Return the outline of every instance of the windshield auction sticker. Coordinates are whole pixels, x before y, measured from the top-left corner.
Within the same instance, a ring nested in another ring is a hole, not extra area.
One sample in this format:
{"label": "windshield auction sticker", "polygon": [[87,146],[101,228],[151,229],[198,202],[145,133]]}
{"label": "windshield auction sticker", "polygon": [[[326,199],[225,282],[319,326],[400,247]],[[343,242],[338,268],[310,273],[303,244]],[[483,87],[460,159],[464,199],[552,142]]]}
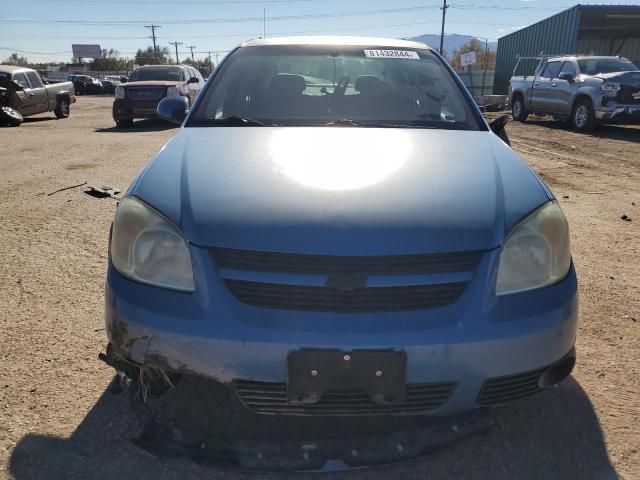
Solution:
{"label": "windshield auction sticker", "polygon": [[398,50],[364,50],[365,56],[371,58],[386,58],[409,59],[420,59],[418,53],[414,51]]}

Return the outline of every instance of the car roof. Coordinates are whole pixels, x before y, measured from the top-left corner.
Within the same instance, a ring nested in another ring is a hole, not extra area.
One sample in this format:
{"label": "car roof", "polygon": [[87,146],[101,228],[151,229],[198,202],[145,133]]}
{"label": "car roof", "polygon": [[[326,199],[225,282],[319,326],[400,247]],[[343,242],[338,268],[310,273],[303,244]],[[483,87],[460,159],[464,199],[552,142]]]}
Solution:
{"label": "car roof", "polygon": [[159,69],[171,67],[176,68],[184,68],[188,65],[179,64],[175,65],[171,64],[166,64],[164,65],[145,65],[137,67],[136,70],[139,69]]}
{"label": "car roof", "polygon": [[33,71],[33,70],[29,68],[11,65],[0,65],[0,72],[7,73],[12,73],[18,71]]}
{"label": "car roof", "polygon": [[580,55],[566,55],[564,56],[550,57],[546,60],[551,61],[559,61],[571,59],[574,60],[600,60],[616,58],[616,59],[627,60],[626,58],[617,56]]}
{"label": "car roof", "polygon": [[241,44],[241,47],[250,47],[274,45],[295,45],[336,46],[374,46],[394,48],[409,48],[432,49],[423,43],[409,40],[375,37],[341,36],[291,36],[289,37],[275,37],[271,38],[250,40]]}

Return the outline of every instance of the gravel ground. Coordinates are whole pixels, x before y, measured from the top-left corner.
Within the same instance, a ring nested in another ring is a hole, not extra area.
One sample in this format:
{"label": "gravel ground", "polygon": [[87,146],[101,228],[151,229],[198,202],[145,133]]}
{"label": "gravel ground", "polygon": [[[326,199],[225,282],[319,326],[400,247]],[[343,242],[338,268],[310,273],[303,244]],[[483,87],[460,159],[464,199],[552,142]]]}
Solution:
{"label": "gravel ground", "polygon": [[[114,396],[105,391],[114,373],[97,359],[97,353],[104,350],[103,297],[108,231],[117,202],[84,195],[84,186],[48,195],[57,189],[85,182],[91,185],[109,185],[125,190],[142,166],[176,130],[159,122],[143,121],[130,130],[115,129],[110,118],[110,98],[80,97],[69,119],[56,121],[51,114],[29,119],[19,128],[0,128],[0,349],[0,475],[18,479],[115,478],[159,479],[226,478],[275,478],[275,475],[243,473],[178,458],[159,460],[134,448],[129,441],[139,430],[124,395]],[[509,123],[508,131],[516,151],[545,179],[558,197],[568,217],[572,231],[573,252],[580,282],[581,314],[577,343],[578,361],[573,376],[558,387],[494,413],[494,425],[482,436],[473,436],[445,450],[411,462],[329,475],[336,479],[430,478],[535,479],[547,478],[584,479],[640,478],[640,430],[637,425],[640,406],[640,128],[605,127],[595,135],[573,134],[555,122],[533,118],[525,125]],[[315,474],[297,474],[291,478],[312,478]]]}

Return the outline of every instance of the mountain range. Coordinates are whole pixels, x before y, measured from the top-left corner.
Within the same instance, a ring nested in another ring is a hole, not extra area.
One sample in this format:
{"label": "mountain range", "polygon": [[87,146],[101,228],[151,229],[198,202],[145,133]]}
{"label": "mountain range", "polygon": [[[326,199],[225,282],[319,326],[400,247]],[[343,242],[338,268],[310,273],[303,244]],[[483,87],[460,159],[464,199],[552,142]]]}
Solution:
{"label": "mountain range", "polygon": [[[444,38],[443,53],[446,58],[450,59],[455,51],[459,49],[470,41],[476,37],[467,35],[451,34],[445,34]],[[440,44],[440,34],[425,34],[418,36],[406,38],[410,40],[418,41],[426,44],[435,49],[438,49]],[[488,49],[491,51],[497,51],[497,42],[488,42]],[[483,43],[483,40],[477,39]]]}

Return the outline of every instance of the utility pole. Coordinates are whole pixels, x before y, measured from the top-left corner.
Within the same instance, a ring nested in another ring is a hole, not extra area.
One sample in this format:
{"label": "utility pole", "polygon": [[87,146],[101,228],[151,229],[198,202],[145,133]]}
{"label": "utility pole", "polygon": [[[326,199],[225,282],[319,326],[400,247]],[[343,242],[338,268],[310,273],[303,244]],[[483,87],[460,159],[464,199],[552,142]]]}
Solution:
{"label": "utility pole", "polygon": [[178,45],[182,45],[184,43],[182,42],[169,42],[169,44],[174,45],[175,49],[176,59],[176,64],[179,64],[178,47]]}
{"label": "utility pole", "polygon": [[445,29],[445,21],[446,11],[449,7],[447,4],[447,0],[443,0],[443,7],[441,7],[442,13],[442,25],[440,43],[439,53],[443,56],[444,33]]}
{"label": "utility pole", "polygon": [[195,59],[193,51],[194,47],[195,49],[196,47],[192,45],[187,47],[188,48],[191,50],[191,58],[194,65],[195,65]]}
{"label": "utility pole", "polygon": [[158,54],[156,40],[156,36],[155,29],[157,28],[161,28],[161,26],[159,25],[155,25],[151,24],[153,25],[146,25],[145,28],[150,28],[152,32],[153,45],[154,57],[156,64],[159,63],[158,58]]}
{"label": "utility pole", "polygon": [[266,38],[266,8],[263,8],[263,38]]}

